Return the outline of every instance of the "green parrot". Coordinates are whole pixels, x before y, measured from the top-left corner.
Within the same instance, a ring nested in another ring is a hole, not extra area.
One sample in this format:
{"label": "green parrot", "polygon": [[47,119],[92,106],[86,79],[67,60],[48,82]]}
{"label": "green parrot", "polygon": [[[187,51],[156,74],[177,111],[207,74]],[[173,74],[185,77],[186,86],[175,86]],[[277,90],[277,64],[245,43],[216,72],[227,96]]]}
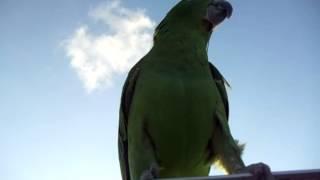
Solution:
{"label": "green parrot", "polygon": [[232,13],[232,7],[230,3],[224,0],[181,0],[166,16],[157,27],[154,34],[154,43],[152,48],[130,71],[124,85],[121,98],[118,143],[120,165],[123,180],[145,180],[157,178],[176,177],[207,176],[213,163],[218,162],[229,173],[234,173],[247,171],[259,176],[270,173],[268,166],[262,163],[256,164],[246,167],[241,158],[241,149],[231,134],[228,123],[229,108],[226,88],[227,82],[215,66],[208,61],[207,49],[209,40],[214,28],[226,18],[230,17]]}

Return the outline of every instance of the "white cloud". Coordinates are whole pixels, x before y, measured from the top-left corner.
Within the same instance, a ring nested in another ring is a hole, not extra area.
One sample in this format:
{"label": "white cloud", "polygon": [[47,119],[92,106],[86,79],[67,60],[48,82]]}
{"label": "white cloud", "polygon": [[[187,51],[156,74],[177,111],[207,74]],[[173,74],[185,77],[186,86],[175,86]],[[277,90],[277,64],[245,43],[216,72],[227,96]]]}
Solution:
{"label": "white cloud", "polygon": [[105,33],[97,34],[90,32],[90,29],[86,24],[78,28],[64,46],[66,50],[67,55],[70,59],[70,63],[72,67],[78,74],[88,92],[92,92],[92,91],[102,87],[107,86],[112,84],[113,77],[117,74],[125,73],[149,50],[152,45],[152,38],[155,22],[148,17],[143,10],[139,9],[134,10],[126,8],[121,5],[120,0],[113,0],[101,5],[89,12],[89,16],[98,23],[101,23],[108,28]]}

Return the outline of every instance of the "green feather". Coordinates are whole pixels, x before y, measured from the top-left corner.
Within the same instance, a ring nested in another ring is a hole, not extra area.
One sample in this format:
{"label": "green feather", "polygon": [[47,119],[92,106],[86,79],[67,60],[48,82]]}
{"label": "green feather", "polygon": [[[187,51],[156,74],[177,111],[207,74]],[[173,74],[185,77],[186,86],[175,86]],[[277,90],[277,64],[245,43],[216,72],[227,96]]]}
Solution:
{"label": "green feather", "polygon": [[123,180],[137,180],[154,165],[158,167],[160,177],[173,177],[204,176],[208,175],[211,166],[215,161],[219,160],[224,168],[231,173],[244,166],[241,157],[240,149],[231,135],[228,124],[229,108],[226,88],[228,84],[216,67],[208,62],[207,47],[211,34],[203,20],[208,8],[209,0],[182,0],[172,9],[157,27],[154,36],[154,46],[130,71],[123,88],[121,100],[118,144],[119,148],[119,158]]}

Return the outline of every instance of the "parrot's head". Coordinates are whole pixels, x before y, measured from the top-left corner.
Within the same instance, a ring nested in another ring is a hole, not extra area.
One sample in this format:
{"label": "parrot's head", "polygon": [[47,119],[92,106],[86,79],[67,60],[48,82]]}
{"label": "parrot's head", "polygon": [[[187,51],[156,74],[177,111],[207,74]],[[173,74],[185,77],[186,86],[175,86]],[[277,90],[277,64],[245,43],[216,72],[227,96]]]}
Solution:
{"label": "parrot's head", "polygon": [[155,33],[155,41],[158,36],[164,35],[168,32],[187,34],[195,33],[200,34],[208,40],[209,40],[211,34],[213,29],[218,25],[225,19],[231,17],[233,9],[231,4],[225,0],[181,0],[176,6],[172,8],[163,20],[157,27]]}
{"label": "parrot's head", "polygon": [[206,24],[206,27],[208,31],[212,31],[212,29],[222,22],[225,18],[230,18],[232,14],[233,10],[233,8],[231,4],[228,1],[224,0],[210,0],[208,4],[207,3],[206,13],[204,17],[203,18],[204,24]]}

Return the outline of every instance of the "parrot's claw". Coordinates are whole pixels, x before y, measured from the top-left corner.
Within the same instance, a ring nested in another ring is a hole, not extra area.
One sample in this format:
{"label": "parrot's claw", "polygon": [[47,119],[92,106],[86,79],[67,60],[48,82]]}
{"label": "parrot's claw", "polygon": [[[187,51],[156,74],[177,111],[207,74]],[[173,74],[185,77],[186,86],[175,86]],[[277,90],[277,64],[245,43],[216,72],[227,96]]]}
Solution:
{"label": "parrot's claw", "polygon": [[157,178],[158,178],[159,174],[159,169],[160,169],[158,165],[156,163],[152,163],[154,164],[151,164],[150,168],[144,171],[141,176],[140,179],[141,180],[153,180]]}
{"label": "parrot's claw", "polygon": [[275,180],[275,179],[272,174],[269,166],[263,163],[259,163],[255,164],[252,164],[246,167],[239,172],[247,172],[251,173],[254,177],[255,180]]}

